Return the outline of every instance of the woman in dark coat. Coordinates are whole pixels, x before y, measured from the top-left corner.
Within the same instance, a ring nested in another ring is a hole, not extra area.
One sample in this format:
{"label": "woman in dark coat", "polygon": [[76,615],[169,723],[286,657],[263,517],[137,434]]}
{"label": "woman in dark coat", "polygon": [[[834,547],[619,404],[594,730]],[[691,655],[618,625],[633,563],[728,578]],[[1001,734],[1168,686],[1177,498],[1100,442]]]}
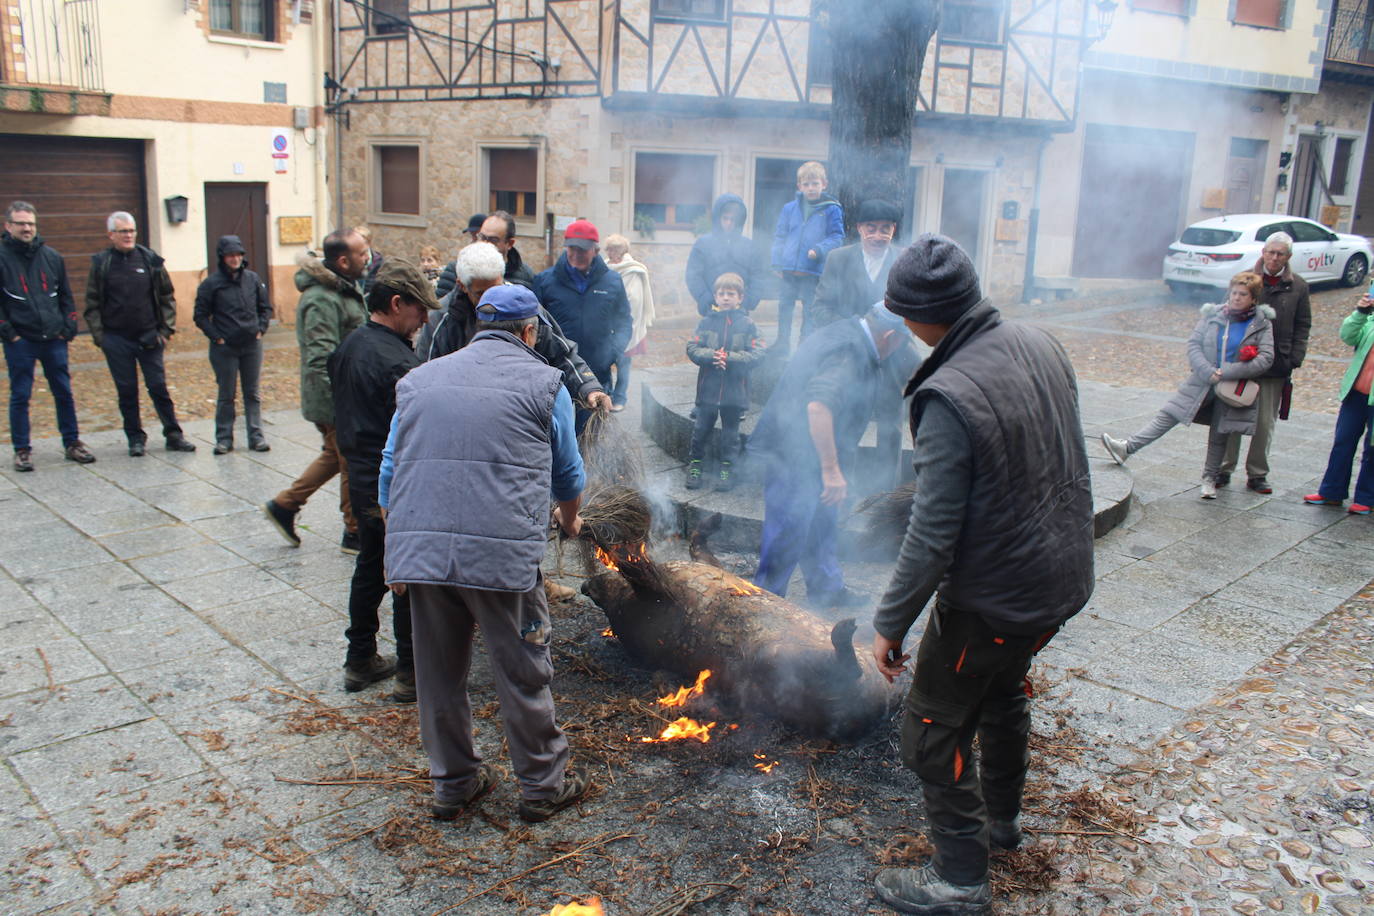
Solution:
{"label": "woman in dark coat", "polygon": [[269,451],[262,428],[259,380],[263,356],[261,339],[273,315],[265,285],[257,274],[248,268],[243,244],[236,235],[220,237],[217,244],[217,268],[208,275],[197,290],[194,314],[195,323],[209,339],[209,357],[218,385],[214,455],[221,455],[232,451],[236,388],[241,380],[249,448],[255,451]]}

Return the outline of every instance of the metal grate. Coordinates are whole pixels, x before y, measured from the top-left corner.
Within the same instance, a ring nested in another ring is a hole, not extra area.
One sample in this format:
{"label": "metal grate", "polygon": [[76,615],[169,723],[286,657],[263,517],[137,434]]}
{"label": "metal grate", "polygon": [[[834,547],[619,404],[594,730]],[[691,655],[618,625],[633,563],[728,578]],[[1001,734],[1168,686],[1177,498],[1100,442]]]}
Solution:
{"label": "metal grate", "polygon": [[[10,8],[4,16],[7,27],[19,26],[16,40],[4,43],[4,55],[0,63],[0,75],[6,83],[97,90],[104,89],[97,0],[10,0]],[[13,19],[17,8],[18,20]]]}

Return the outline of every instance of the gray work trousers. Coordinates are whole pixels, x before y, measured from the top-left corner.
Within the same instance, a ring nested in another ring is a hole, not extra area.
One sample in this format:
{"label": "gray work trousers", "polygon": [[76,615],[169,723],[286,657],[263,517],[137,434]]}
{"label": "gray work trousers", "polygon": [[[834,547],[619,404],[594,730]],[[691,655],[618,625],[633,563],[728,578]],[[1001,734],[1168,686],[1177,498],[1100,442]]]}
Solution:
{"label": "gray work trousers", "polygon": [[534,588],[521,594],[449,586],[410,584],[415,672],[422,742],[428,754],[436,801],[445,802],[463,801],[469,794],[482,759],[474,745],[471,709],[467,689],[475,628],[480,626],[489,659],[512,764],[523,798],[534,800],[553,798],[561,788],[569,754],[567,739],[556,723],[550,685],[553,671],[550,651],[551,627],[542,575]]}
{"label": "gray work trousers", "polygon": [[[1269,456],[1273,433],[1277,420],[1283,389],[1288,379],[1278,378],[1260,378],[1258,384],[1256,429],[1252,436],[1245,463],[1247,480],[1266,479],[1269,472]],[[1220,465],[1220,472],[1229,475],[1234,472],[1238,463],[1242,433],[1229,434],[1224,458]]]}

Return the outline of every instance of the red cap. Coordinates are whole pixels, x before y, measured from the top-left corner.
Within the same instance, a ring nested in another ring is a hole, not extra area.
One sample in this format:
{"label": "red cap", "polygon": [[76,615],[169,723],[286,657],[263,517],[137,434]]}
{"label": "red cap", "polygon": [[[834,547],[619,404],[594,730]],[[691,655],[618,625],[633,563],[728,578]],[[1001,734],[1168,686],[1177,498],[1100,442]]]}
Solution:
{"label": "red cap", "polygon": [[593,248],[599,241],[599,233],[594,224],[585,219],[576,219],[565,229],[565,244],[581,248]]}

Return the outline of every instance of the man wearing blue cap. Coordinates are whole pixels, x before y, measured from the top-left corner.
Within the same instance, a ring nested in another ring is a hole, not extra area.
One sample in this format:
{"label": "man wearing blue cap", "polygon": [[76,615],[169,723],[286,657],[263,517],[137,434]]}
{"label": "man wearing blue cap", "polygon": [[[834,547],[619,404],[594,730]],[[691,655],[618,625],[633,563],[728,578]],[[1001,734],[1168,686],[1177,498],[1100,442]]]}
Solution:
{"label": "man wearing blue cap", "polygon": [[539,300],[525,287],[504,284],[485,291],[477,304],[478,332],[466,347],[413,369],[396,386],[397,405],[381,468],[379,503],[387,509],[386,555],[389,585],[410,592],[421,733],[434,786],[433,817],[454,819],[495,785],[496,774],[474,747],[470,704],[466,689],[474,629],[480,626],[489,655],[512,764],[520,789],[519,817],[530,822],[543,821],[580,800],[590,784],[583,774],[568,771],[568,742],[556,723],[551,692],[551,626],[540,566],[545,553],[549,491],[558,505],[554,517],[569,537],[578,535],[582,522],[578,512],[585,475],[574,432],[574,411],[561,374],[533,351],[538,332]]}

